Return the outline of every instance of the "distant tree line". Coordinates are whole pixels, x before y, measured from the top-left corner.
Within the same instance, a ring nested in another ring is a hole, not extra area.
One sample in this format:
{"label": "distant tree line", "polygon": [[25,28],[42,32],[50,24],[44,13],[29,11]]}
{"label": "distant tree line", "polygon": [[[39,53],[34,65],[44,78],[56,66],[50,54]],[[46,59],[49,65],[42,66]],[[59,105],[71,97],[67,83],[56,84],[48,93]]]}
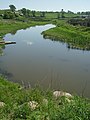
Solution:
{"label": "distant tree line", "polygon": [[90,11],[86,11],[88,12],[77,12],[77,14],[82,15],[90,15]]}
{"label": "distant tree line", "polygon": [[[6,10],[2,10],[4,11],[2,16],[2,14],[0,14],[0,18],[1,17],[4,19],[17,19],[18,20],[28,18],[35,19],[33,20],[37,19],[40,20],[38,19],[43,19],[44,21],[43,17],[44,18],[46,19],[48,15],[46,14],[53,14],[49,16],[51,16],[51,20],[52,18],[56,19],[60,19],[63,18],[61,19],[68,17],[72,16],[70,17],[73,18],[73,17],[75,14],[75,13],[69,10],[67,11],[69,12],[65,12],[62,8],[60,12],[56,11],[58,12],[52,12],[54,11],[49,12],[45,11],[38,11],[32,10],[32,11],[28,9],[24,8],[20,9],[21,10],[16,10],[16,7],[13,5],[9,5],[9,8],[11,9]],[[90,15],[90,11],[86,11],[88,12],[77,12],[76,16],[77,15],[76,17],[78,17],[82,15]],[[55,16],[55,17],[52,16],[56,15]]]}
{"label": "distant tree line", "polygon": [[[36,11],[32,10],[34,11],[28,10],[30,9],[23,8],[20,10],[16,11],[16,7],[13,5],[9,5],[10,9],[4,11],[3,15],[2,15],[4,19],[11,19],[21,16],[28,18],[31,17],[36,17]],[[40,13],[40,17],[45,17],[45,12],[43,11],[41,12]]]}
{"label": "distant tree line", "polygon": [[67,22],[75,26],[78,25],[83,26],[90,27],[90,19],[71,19]]}
{"label": "distant tree line", "polygon": [[[24,8],[20,9],[21,10],[16,11],[16,7],[13,5],[9,5],[10,9],[4,11],[3,16],[4,19],[12,19],[16,18],[20,16],[22,16],[26,18],[31,18],[29,17],[33,18],[36,18],[37,17],[36,12],[35,10],[32,11],[28,9]],[[58,20],[60,18],[65,18],[64,13],[65,13],[63,9],[61,9],[61,12],[56,12],[58,13],[57,16]],[[48,13],[53,13],[53,11],[51,12],[44,11],[40,11],[39,13],[39,17],[44,18],[45,18],[47,12]],[[70,11],[69,12],[70,14]]]}

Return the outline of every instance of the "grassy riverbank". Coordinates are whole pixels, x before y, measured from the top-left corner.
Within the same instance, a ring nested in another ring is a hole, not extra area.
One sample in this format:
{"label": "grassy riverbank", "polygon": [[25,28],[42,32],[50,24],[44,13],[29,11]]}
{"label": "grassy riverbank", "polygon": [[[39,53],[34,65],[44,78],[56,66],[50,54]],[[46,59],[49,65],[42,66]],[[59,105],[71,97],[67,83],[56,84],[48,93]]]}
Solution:
{"label": "grassy riverbank", "polygon": [[[2,19],[1,21],[0,19],[0,41],[4,40],[2,39],[5,34],[10,33],[15,34],[16,31],[20,29],[25,29],[25,28],[37,25],[44,25],[48,23],[49,22],[37,21],[32,21],[28,20],[27,22],[23,22],[14,20],[6,20]],[[4,45],[0,45],[0,55],[4,54],[3,53],[2,49],[4,48]]]}
{"label": "grassy riverbank", "polygon": [[37,25],[43,25],[47,23],[47,22],[34,21],[22,22],[14,20],[0,20],[0,38],[1,36],[0,40],[3,36],[4,35],[8,33],[13,33],[20,29],[25,29],[25,28]]}
{"label": "grassy riverbank", "polygon": [[[42,90],[38,87],[37,87],[33,89],[25,89],[21,86],[19,84],[11,83],[13,82],[8,82],[5,78],[1,77],[0,78],[0,119],[3,120],[40,120],[77,120],[89,120],[90,116],[90,101],[86,99],[80,97],[74,96],[71,98],[70,99],[66,97],[59,97],[56,99],[53,95],[53,91],[48,91],[50,90],[44,91]],[[35,105],[32,105],[33,104]]]}
{"label": "grassy riverbank", "polygon": [[[70,48],[81,49],[86,50],[90,50],[90,27],[74,26],[67,23],[66,20],[54,20],[53,23],[57,26],[54,28],[52,28],[43,32],[42,34],[43,34],[45,38],[49,38],[53,40],[58,41],[66,42],[69,49]],[[48,22],[33,21],[23,22],[18,21],[14,20],[1,20],[0,23],[0,40],[2,40],[3,36],[8,33],[10,33],[14,34],[17,30],[22,29],[24,29],[31,26],[40,25],[47,24]]]}
{"label": "grassy riverbank", "polygon": [[64,20],[57,20],[52,22],[57,26],[54,28],[52,28],[43,32],[42,34],[43,34],[45,38],[49,38],[56,41],[60,41],[68,43],[68,48],[73,48],[86,50],[90,50],[90,27],[74,26],[69,24]]}

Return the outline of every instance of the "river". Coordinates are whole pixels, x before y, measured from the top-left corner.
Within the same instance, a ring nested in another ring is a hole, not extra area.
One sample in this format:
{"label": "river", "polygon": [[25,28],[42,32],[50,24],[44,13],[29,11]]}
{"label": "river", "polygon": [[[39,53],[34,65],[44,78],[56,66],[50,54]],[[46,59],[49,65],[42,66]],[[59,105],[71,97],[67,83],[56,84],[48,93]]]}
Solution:
{"label": "river", "polygon": [[82,95],[90,98],[90,51],[85,51],[72,49],[68,49],[66,43],[59,42],[55,41],[51,41],[50,39],[44,39],[42,34],[41,36],[42,31],[44,31],[55,26],[51,24],[47,24],[49,25],[37,26],[31,27],[24,30],[19,30],[14,34],[9,33],[5,35],[4,39],[6,40],[4,41],[16,41],[16,44],[10,45],[6,45],[4,50],[3,51],[3,56],[0,56],[0,73],[4,74],[5,75],[12,81],[17,82],[28,87],[29,86],[34,87],[35,85],[39,85],[43,88],[47,89],[49,88],[55,90],[63,90],[68,92],[74,94]]}

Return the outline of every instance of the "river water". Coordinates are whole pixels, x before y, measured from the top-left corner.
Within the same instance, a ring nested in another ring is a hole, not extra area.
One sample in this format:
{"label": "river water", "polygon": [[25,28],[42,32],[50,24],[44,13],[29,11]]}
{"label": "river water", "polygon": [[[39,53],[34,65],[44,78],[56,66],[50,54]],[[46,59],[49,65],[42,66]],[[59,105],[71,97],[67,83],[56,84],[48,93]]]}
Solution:
{"label": "river water", "polygon": [[85,51],[72,49],[68,49],[66,43],[59,42],[50,40],[51,39],[44,39],[42,34],[41,36],[42,31],[44,31],[55,26],[51,24],[47,24],[49,25],[37,26],[28,28],[24,30],[18,30],[15,34],[11,34],[11,33],[5,35],[4,39],[6,40],[4,41],[16,41],[16,44],[12,45],[6,45],[4,50],[3,51],[4,55],[0,57],[0,73],[4,74],[4,75],[8,76],[9,80],[16,82],[17,82],[28,87],[29,86],[34,87],[35,85],[39,85],[43,88],[47,89],[48,88],[56,90],[63,90],[74,94],[83,95],[90,98],[90,51]]}

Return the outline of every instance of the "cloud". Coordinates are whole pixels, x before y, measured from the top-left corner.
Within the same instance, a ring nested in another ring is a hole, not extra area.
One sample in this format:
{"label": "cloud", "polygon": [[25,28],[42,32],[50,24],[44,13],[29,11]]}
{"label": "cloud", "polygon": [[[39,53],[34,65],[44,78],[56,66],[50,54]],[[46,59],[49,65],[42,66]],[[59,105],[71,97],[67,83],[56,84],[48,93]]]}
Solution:
{"label": "cloud", "polygon": [[26,44],[31,46],[33,43],[34,42],[29,41],[25,43],[28,43]]}

